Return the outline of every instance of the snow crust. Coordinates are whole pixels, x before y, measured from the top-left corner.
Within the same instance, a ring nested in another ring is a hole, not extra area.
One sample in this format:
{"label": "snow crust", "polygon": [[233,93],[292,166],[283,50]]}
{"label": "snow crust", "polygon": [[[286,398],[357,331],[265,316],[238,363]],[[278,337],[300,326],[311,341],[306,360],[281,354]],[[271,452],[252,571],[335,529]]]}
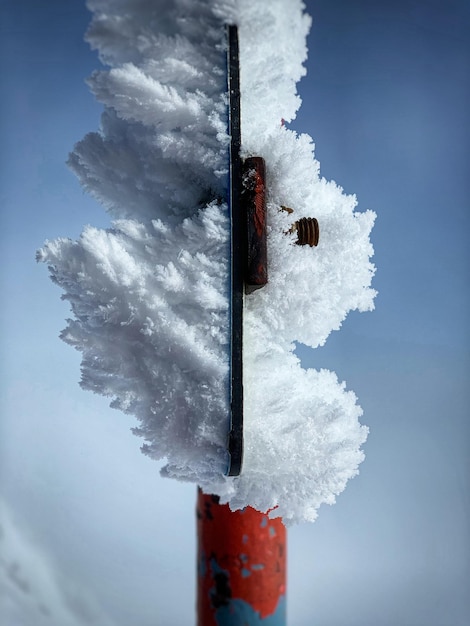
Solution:
{"label": "snow crust", "polygon": [[[38,254],[71,305],[73,315],[60,337],[83,353],[81,386],[112,398],[111,406],[136,416],[139,425],[133,431],[146,440],[141,450],[154,459],[166,459],[163,475],[199,483],[205,491],[217,494],[234,509],[250,506],[282,516],[287,524],[315,519],[321,503],[331,504],[358,470],[368,429],[358,422],[362,412],[353,393],[330,371],[303,370],[294,352],[296,341],[315,347],[322,345],[332,330],[338,329],[350,310],[373,310],[373,251],[369,238],[376,214],[355,211],[356,199],[320,176],[311,137],[287,129],[280,120],[293,120],[300,104],[295,85],[303,75],[309,19],[300,0],[247,1],[88,0],[94,16],[86,37],[107,68],[90,77],[90,88],[104,107],[100,131],[89,134],[77,144],[68,161],[83,185],[111,214],[114,228],[107,230],[86,226],[79,240],[61,239],[46,242]],[[243,156],[263,155],[267,166],[269,285],[246,298],[244,317],[245,458],[241,477],[225,477],[228,417],[229,327],[227,168],[228,146],[224,22],[239,25],[241,68]],[[300,217],[316,217],[320,224],[320,245],[316,248],[296,246],[288,228]],[[281,209],[281,204],[295,209],[291,215]]]}

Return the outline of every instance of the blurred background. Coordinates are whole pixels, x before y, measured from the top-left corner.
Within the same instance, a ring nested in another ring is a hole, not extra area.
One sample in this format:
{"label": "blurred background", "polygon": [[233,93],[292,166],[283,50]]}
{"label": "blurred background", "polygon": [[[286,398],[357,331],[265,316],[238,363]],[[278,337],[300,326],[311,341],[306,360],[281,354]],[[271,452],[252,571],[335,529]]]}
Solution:
{"label": "blurred background", "polygon": [[[465,0],[354,0],[310,0],[305,3],[314,23],[309,39],[308,73],[299,86],[303,107],[290,127],[313,136],[322,174],[357,196],[358,210],[373,209],[379,215],[372,234],[377,270],[374,286],[379,292],[374,313],[352,313],[322,349],[297,348],[304,366],[331,369],[356,393],[370,431],[360,472],[333,507],[322,507],[317,523],[289,529],[288,615],[291,626],[464,626],[470,622],[468,588],[470,553],[469,456],[469,216],[470,4]],[[3,0],[0,6],[0,122],[1,352],[0,493],[1,499],[0,616],[8,626],[151,625],[180,626],[195,622],[195,487],[159,478],[158,465],[139,453],[140,440],[129,433],[135,420],[109,408],[106,399],[82,391],[78,386],[80,355],[57,338],[70,312],[43,266],[35,265],[35,251],[47,239],[78,236],[86,223],[105,228],[110,222],[103,209],[84,193],[64,163],[75,142],[98,127],[101,110],[83,82],[100,63],[83,39],[90,17],[82,0],[44,2]]]}

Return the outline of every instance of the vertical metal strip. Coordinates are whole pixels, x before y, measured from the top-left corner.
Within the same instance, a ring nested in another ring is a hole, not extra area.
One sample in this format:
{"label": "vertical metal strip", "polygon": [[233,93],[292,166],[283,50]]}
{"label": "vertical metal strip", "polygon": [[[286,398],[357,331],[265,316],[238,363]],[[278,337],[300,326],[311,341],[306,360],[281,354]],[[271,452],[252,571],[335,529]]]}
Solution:
{"label": "vertical metal strip", "polygon": [[241,161],[240,157],[241,139],[240,82],[238,29],[237,25],[227,25],[227,63],[229,106],[230,162],[229,185],[229,205],[231,229],[231,351],[230,362],[230,430],[228,443],[229,463],[227,475],[238,476],[241,472],[243,453],[243,363],[242,359],[243,339],[243,310],[244,284],[243,280],[244,256],[243,217],[241,213]]}

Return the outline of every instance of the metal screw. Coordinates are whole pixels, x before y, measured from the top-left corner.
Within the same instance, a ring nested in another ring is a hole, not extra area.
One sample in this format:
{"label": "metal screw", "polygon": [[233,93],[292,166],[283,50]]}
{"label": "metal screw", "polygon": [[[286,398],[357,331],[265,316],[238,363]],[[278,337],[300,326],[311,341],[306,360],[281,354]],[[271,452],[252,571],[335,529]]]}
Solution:
{"label": "metal screw", "polygon": [[291,233],[296,232],[298,238],[296,242],[297,245],[309,245],[310,247],[317,246],[319,241],[319,225],[317,219],[308,217],[310,218],[302,218],[294,223],[289,231]]}

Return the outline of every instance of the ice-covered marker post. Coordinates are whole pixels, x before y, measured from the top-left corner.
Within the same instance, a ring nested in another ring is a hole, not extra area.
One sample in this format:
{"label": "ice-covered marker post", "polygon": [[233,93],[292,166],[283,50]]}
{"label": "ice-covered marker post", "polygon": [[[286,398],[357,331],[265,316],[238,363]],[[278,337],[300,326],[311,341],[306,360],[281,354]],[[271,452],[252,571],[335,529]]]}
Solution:
{"label": "ice-covered marker post", "polygon": [[[249,0],[218,0],[136,3],[129,0],[88,0],[93,16],[87,37],[107,68],[92,75],[89,86],[104,106],[100,130],[89,134],[77,144],[68,161],[83,185],[109,212],[114,222],[109,230],[86,227],[78,241],[63,239],[47,242],[38,253],[71,306],[72,315],[60,337],[82,352],[82,387],[112,398],[112,406],[137,417],[136,434],[144,438],[143,452],[153,459],[166,459],[162,475],[193,482],[235,511],[250,506],[271,518],[282,517],[285,524],[314,520],[322,503],[332,504],[358,470],[367,433],[355,395],[328,370],[303,369],[294,351],[297,341],[313,348],[324,344],[332,330],[338,330],[349,311],[373,309],[371,229],[376,215],[356,210],[356,199],[320,176],[311,138],[287,128],[300,104],[295,85],[304,73],[305,39],[311,22],[300,0],[277,0],[271,3]],[[227,433],[230,414],[230,225],[228,203],[227,71],[225,26],[237,23],[240,41],[241,157],[263,156],[266,165],[268,284],[243,300],[244,455],[241,476],[227,477]],[[321,227],[320,246],[298,245],[292,223],[314,215]],[[283,205],[295,209],[295,217],[280,209]]]}
{"label": "ice-covered marker post", "polygon": [[[221,505],[218,495],[204,495],[199,489],[197,510],[198,530],[197,572],[198,578],[197,607],[197,626],[248,626],[267,621],[274,625],[284,626],[286,617],[286,529],[280,518],[270,519],[267,515],[249,506],[240,511],[231,511],[227,504]],[[266,178],[265,163],[263,157],[250,157],[241,162],[240,154],[241,142],[238,29],[236,25],[227,25],[227,59],[230,150],[229,155],[229,181],[228,204],[231,236],[230,256],[231,296],[230,300],[231,358],[231,414],[228,476],[239,476],[242,468],[243,444],[243,296],[265,286],[268,281],[266,193]]]}

